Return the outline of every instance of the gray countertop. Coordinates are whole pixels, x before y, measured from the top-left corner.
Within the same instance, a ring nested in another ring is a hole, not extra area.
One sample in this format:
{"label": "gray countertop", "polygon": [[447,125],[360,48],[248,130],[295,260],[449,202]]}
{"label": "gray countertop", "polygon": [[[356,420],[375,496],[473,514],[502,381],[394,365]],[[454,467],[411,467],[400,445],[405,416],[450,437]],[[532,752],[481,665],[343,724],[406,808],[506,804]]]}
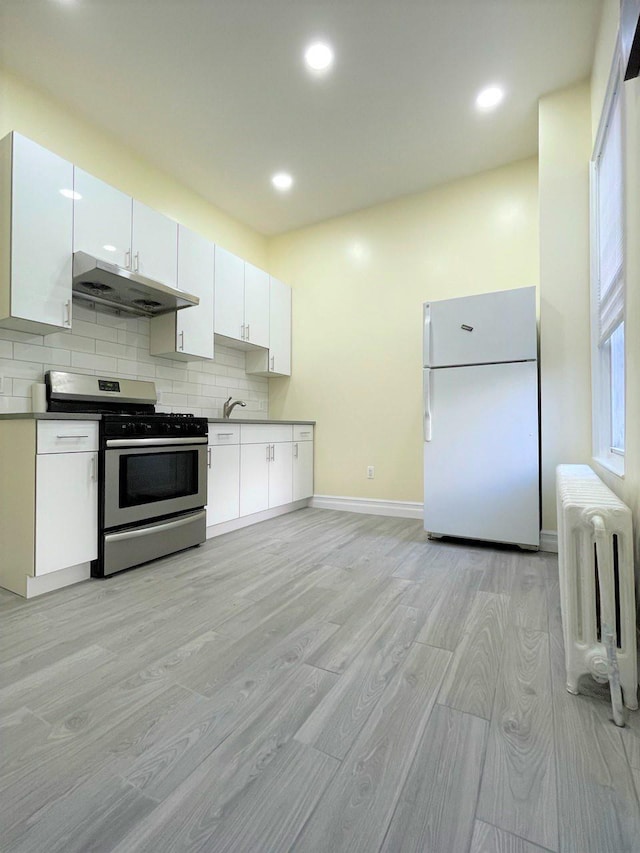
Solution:
{"label": "gray countertop", "polygon": [[229,419],[215,418],[209,418],[208,423],[227,424],[256,424],[279,425],[291,425],[295,424],[308,425],[315,425],[317,421],[295,420],[289,420],[275,419],[271,420],[267,419],[251,419],[233,418]]}
{"label": "gray countertop", "polygon": [[51,412],[20,412],[16,413],[0,413],[0,420],[9,419],[49,420],[84,420],[97,421],[101,419],[101,415],[89,413],[73,413]]}
{"label": "gray countertop", "polygon": [[[38,412],[18,412],[16,413],[0,413],[0,420],[9,419],[50,420],[89,420],[96,421],[101,419],[101,415],[89,413]],[[282,424],[287,425],[292,424],[315,425],[316,421],[294,420],[243,419],[239,418],[235,419],[208,418],[209,423],[227,424],[231,423],[240,424],[264,424],[277,425]]]}

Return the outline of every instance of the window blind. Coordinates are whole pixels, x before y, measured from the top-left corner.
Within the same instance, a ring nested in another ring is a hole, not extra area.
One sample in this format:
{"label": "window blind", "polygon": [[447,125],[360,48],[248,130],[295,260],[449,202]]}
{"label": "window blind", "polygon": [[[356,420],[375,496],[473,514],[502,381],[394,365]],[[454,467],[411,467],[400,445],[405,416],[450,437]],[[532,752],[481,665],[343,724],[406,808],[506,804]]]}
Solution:
{"label": "window blind", "polygon": [[598,244],[598,300],[599,344],[606,342],[623,319],[624,310],[623,257],[623,180],[622,157],[622,122],[620,94],[618,89],[614,94],[608,121],[603,138],[600,154],[596,163],[597,186]]}

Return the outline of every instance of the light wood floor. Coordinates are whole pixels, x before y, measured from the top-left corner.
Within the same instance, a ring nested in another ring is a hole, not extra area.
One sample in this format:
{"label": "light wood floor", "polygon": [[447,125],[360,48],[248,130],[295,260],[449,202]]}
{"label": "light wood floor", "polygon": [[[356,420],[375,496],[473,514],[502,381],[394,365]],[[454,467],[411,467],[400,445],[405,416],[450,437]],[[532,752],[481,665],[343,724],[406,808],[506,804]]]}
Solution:
{"label": "light wood floor", "polygon": [[305,509],[220,538],[201,547],[102,582],[89,582],[27,603],[8,593],[0,595],[0,710],[2,714],[0,788],[0,847],[3,851],[152,853],[275,851],[481,853],[617,853],[640,850],[640,814],[635,784],[640,785],[640,725],[635,714],[628,729],[618,730],[610,723],[606,691],[591,687],[587,696],[573,697],[565,692],[556,557],[487,547],[427,541],[420,522]]}

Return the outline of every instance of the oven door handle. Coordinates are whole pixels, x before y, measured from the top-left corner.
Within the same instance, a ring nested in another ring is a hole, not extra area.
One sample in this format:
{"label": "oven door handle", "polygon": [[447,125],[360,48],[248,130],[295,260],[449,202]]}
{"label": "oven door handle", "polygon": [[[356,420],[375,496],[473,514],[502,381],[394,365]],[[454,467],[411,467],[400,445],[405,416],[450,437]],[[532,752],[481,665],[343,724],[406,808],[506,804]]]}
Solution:
{"label": "oven door handle", "polygon": [[162,531],[166,531],[179,528],[192,523],[195,517],[202,514],[202,511],[195,513],[191,513],[183,517],[173,520],[158,523],[154,523],[147,526],[143,526],[130,530],[105,534],[105,541],[112,542],[138,538],[141,536],[151,535]]}
{"label": "oven door handle", "polygon": [[118,439],[106,439],[106,448],[130,448],[156,446],[160,447],[165,446],[191,445],[198,444],[207,444],[208,439],[205,435],[201,437],[163,438]]}

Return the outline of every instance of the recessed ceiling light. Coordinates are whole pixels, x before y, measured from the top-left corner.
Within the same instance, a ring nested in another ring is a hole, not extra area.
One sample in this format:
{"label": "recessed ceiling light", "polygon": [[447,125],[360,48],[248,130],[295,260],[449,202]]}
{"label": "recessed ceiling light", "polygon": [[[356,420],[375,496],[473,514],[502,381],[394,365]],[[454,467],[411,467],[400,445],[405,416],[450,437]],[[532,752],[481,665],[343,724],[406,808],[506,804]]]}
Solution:
{"label": "recessed ceiling light", "polygon": [[292,187],[293,183],[293,179],[291,175],[285,172],[281,172],[276,174],[272,178],[272,183],[275,188],[281,191],[287,191]]}
{"label": "recessed ceiling light", "polygon": [[117,251],[117,248],[115,246],[111,245],[104,245],[103,248],[106,251],[113,252]]}
{"label": "recessed ceiling light", "polygon": [[78,200],[82,199],[81,194],[70,189],[64,188],[59,191],[61,195],[62,195],[66,198],[74,200]]}
{"label": "recessed ceiling light", "polygon": [[475,100],[477,109],[481,111],[489,111],[496,108],[502,101],[504,97],[504,91],[500,86],[492,85],[480,91]]}
{"label": "recessed ceiling light", "polygon": [[314,42],[307,47],[304,54],[304,57],[307,67],[314,72],[323,72],[329,69],[333,63],[334,55],[333,50],[330,45],[323,42]]}

